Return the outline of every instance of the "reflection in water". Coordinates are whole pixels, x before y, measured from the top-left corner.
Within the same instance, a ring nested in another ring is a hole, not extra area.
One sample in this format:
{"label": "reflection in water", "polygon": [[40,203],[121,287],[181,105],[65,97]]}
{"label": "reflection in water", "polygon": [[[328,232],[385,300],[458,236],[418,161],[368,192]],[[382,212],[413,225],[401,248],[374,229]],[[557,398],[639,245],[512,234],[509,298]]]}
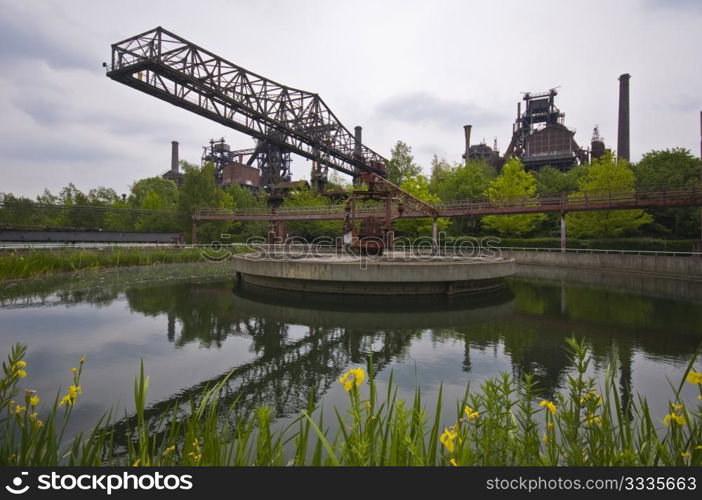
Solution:
{"label": "reflection in water", "polygon": [[[188,400],[234,371],[225,386],[226,402],[237,401],[237,416],[263,404],[273,407],[279,417],[294,415],[307,405],[310,395],[317,402],[325,393],[339,404],[337,377],[352,365],[367,364],[371,356],[380,381],[387,380],[391,369],[402,391],[421,384],[424,395],[435,396],[439,382],[444,382],[447,398],[460,397],[467,383],[509,371],[517,378],[531,372],[546,398],[561,388],[572,366],[563,349],[563,339],[572,335],[588,338],[593,348],[593,375],[601,377],[606,363],[616,360],[624,408],[636,390],[667,405],[668,387],[662,373],[680,373],[702,338],[702,310],[697,303],[621,292],[617,289],[570,283],[565,278],[554,281],[521,278],[509,280],[509,288],[486,296],[377,298],[369,297],[310,296],[236,286],[226,269],[175,267],[166,281],[137,273],[97,274],[82,282],[38,281],[13,287],[0,287],[0,346],[6,353],[14,342],[26,341],[33,356],[30,365],[52,391],[62,372],[92,345],[90,383],[107,389],[85,401],[84,423],[89,425],[114,402],[114,392],[129,393],[129,385],[115,382],[142,357],[147,367],[171,383],[153,398],[148,414],[151,418],[178,403],[185,412]],[[130,325],[117,332],[112,325]]]}
{"label": "reflection in water", "polygon": [[[400,299],[388,298],[346,297],[340,302],[337,297],[306,296],[238,287],[232,290],[228,282],[197,285],[182,284],[127,291],[130,307],[133,311],[152,316],[168,314],[168,325],[178,322],[181,326],[180,335],[174,335],[169,325],[168,339],[178,347],[196,341],[202,346],[219,346],[229,334],[251,336],[251,348],[256,354],[256,360],[236,367],[233,375],[226,383],[223,409],[236,400],[235,418],[262,405],[272,406],[279,417],[296,414],[307,405],[309,398],[317,403],[350,364],[367,364],[372,356],[375,372],[381,372],[390,364],[407,358],[410,345],[433,326],[448,328],[456,324],[467,325],[487,323],[512,312],[513,296],[507,289],[476,299],[435,297]],[[201,393],[203,388],[219,382],[227,377],[226,373],[184,389],[173,397],[153,405],[147,413],[147,417],[156,418],[176,401],[186,402]],[[289,325],[303,325],[304,334],[294,339],[289,338]]]}

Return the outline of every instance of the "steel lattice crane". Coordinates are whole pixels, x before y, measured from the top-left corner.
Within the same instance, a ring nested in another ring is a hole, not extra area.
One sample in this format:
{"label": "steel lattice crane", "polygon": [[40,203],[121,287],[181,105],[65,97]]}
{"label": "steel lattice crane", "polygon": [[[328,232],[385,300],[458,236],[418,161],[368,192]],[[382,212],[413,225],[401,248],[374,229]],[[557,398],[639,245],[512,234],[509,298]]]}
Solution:
{"label": "steel lattice crane", "polygon": [[107,70],[107,77],[258,139],[255,155],[260,155],[259,165],[271,183],[284,178],[290,173],[286,169],[286,154],[294,153],[313,161],[313,181],[325,182],[327,169],[331,168],[357,178],[363,173],[370,173],[385,177],[387,160],[361,143],[361,129],[357,126],[354,134],[344,127],[320,97],[316,94],[282,85],[238,66],[162,28],[159,27],[112,45],[111,63]]}

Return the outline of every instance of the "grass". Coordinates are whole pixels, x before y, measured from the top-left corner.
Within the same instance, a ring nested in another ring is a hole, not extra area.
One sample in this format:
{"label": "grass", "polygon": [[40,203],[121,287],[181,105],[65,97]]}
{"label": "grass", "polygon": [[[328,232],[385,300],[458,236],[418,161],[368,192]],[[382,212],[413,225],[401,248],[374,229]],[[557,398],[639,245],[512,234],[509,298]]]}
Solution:
{"label": "grass", "polygon": [[116,247],[102,250],[35,250],[0,253],[0,280],[18,279],[41,275],[89,269],[135,266],[169,263],[182,263],[204,261],[201,248],[122,248]]}
{"label": "grass", "polygon": [[26,373],[25,346],[18,344],[8,356],[0,383],[0,465],[239,465],[279,466],[283,465],[404,466],[522,465],[609,466],[630,465],[657,466],[702,464],[702,433],[701,402],[687,408],[679,398],[684,383],[697,384],[702,399],[702,373],[693,370],[696,355],[690,362],[678,386],[672,387],[668,415],[654,417],[643,397],[624,406],[615,378],[616,367],[610,366],[602,388],[586,375],[590,361],[590,348],[586,342],[568,338],[566,348],[575,368],[575,374],[568,376],[566,390],[553,401],[541,399],[531,377],[516,381],[508,374],[485,381],[476,392],[468,387],[462,400],[456,402],[455,420],[446,428],[440,422],[444,402],[440,391],[435,408],[426,409],[418,389],[411,402],[399,399],[392,375],[384,392],[379,394],[372,367],[351,369],[339,379],[349,396],[349,410],[333,412],[339,429],[332,437],[321,411],[316,415],[312,394],[306,409],[286,427],[275,431],[273,409],[264,406],[239,419],[232,419],[236,402],[224,408],[220,398],[226,378],[189,401],[189,410],[183,414],[176,403],[155,421],[144,418],[150,377],[145,375],[143,365],[134,386],[136,414],[131,427],[117,426],[110,412],[100,419],[91,430],[66,441],[63,435],[80,396],[83,359],[72,369],[73,381],[66,393],[59,393],[41,410],[38,394],[19,387]]}

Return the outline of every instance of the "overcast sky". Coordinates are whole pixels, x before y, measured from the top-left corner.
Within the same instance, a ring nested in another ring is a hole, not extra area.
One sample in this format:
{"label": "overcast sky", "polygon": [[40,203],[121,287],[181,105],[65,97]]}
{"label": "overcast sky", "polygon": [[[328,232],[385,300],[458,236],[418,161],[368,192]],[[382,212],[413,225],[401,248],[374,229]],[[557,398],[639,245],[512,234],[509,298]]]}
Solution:
{"label": "overcast sky", "polygon": [[[616,148],[618,75],[631,73],[631,156],[635,162],[646,151],[681,146],[699,155],[702,77],[700,31],[702,24],[702,0],[548,1],[294,1],[71,1],[0,0],[0,191],[33,196],[48,188],[55,192],[72,181],[83,191],[103,184],[124,193],[135,179],[162,174],[169,168],[171,140],[180,141],[181,158],[197,164],[209,139],[224,137],[235,149],[253,146],[251,138],[106,78],[101,63],[110,59],[110,45],[159,25],[245,68],[286,85],[318,93],[347,128],[362,124],[365,144],[387,158],[396,140],[406,141],[427,174],[433,154],[458,162],[463,151],[463,124],[473,124],[473,142],[497,140],[501,152],[507,147],[521,93],[558,87],[557,103],[580,145],[587,146],[597,123],[608,147]],[[297,157],[293,166],[294,178],[309,178],[310,163]]]}

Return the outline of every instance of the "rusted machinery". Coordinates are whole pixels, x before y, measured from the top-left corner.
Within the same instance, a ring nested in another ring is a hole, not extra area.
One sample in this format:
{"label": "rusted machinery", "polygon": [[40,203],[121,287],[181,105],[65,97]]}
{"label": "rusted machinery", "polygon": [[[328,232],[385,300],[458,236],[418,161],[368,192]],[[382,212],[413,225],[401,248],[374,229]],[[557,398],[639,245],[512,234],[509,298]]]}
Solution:
{"label": "rusted machinery", "polygon": [[[438,210],[434,207],[405,191],[386,179],[373,173],[364,173],[359,177],[367,186],[367,190],[355,190],[346,202],[341,244],[360,254],[373,255],[381,255],[386,248],[391,249],[393,245],[394,233],[392,222],[394,218],[400,217],[407,211],[433,218],[435,222],[438,217]],[[379,204],[384,208],[383,216],[369,215],[360,218],[360,224],[355,223],[363,209],[358,204],[363,201]],[[393,204],[397,204],[397,208],[393,212]]]}

